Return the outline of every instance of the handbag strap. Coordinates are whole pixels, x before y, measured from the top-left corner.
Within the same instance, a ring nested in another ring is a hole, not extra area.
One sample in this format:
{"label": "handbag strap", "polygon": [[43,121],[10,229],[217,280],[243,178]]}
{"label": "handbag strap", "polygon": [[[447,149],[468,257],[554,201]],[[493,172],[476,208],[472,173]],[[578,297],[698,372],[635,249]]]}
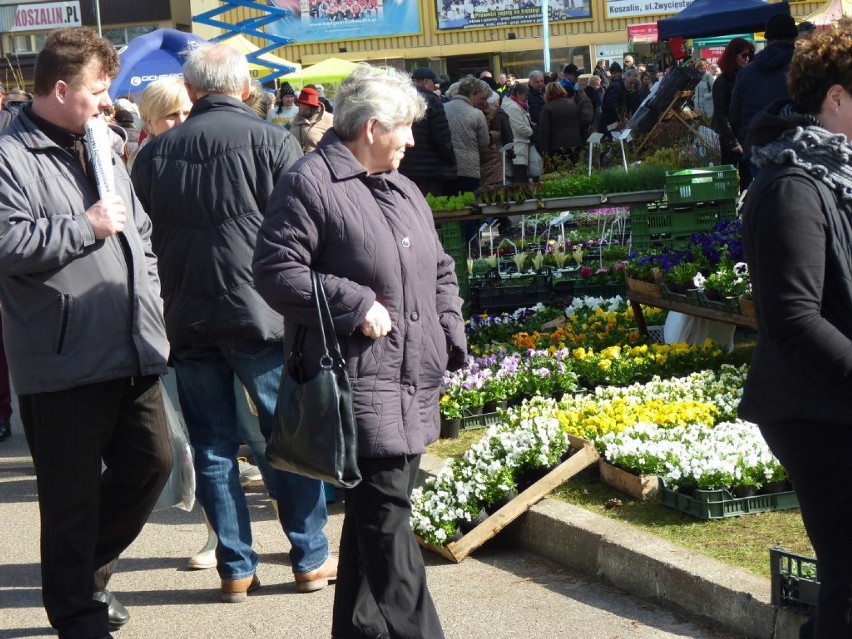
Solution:
{"label": "handbag strap", "polygon": [[332,368],[335,364],[342,365],[344,361],[333,324],[333,320],[319,273],[312,270],[312,278],[314,298],[317,311],[324,350],[320,363],[323,368]]}

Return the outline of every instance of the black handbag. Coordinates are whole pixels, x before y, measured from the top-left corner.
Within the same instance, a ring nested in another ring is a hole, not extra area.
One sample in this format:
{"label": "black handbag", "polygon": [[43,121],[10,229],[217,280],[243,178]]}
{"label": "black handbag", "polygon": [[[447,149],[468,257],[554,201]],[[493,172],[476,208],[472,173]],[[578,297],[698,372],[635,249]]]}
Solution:
{"label": "black handbag", "polygon": [[318,273],[312,271],[313,296],[315,301],[323,347],[319,371],[312,379],[306,380],[302,372],[303,344],[307,328],[299,326],[282,374],[276,411],[277,425],[266,447],[266,459],[273,468],[321,480],[342,488],[352,488],[362,480],[357,461],[357,430],[352,403],[350,380],[334,329],[327,299]]}

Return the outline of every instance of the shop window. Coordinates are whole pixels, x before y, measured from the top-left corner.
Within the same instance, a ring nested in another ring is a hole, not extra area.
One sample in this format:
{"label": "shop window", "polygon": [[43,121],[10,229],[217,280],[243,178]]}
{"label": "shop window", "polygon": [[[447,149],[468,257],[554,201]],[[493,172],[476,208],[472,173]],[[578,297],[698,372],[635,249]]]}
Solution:
{"label": "shop window", "polygon": [[118,48],[125,46],[136,37],[155,31],[157,29],[156,25],[138,25],[134,26],[102,29],[103,36]]}
{"label": "shop window", "polygon": [[32,34],[16,34],[11,36],[11,49],[13,53],[17,54],[36,53],[42,49],[45,41],[49,32]]}

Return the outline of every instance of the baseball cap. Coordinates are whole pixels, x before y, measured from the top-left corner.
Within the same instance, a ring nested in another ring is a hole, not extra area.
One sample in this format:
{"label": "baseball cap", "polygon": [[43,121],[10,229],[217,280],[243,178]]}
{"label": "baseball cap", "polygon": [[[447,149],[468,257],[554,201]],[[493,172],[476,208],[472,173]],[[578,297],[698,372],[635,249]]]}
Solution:
{"label": "baseball cap", "polygon": [[434,83],[439,81],[438,77],[433,70],[427,67],[417,67],[413,72],[411,76],[411,80],[432,80]]}

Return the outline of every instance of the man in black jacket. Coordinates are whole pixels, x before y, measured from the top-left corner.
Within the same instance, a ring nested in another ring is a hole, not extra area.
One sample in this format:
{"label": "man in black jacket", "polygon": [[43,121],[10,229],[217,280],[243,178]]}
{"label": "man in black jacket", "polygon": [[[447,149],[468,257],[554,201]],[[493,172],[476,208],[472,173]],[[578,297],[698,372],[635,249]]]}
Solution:
{"label": "man in black jacket", "polygon": [[598,132],[606,134],[610,132],[612,125],[618,125],[623,119],[628,119],[641,103],[638,92],[639,80],[638,72],[634,69],[628,69],[622,78],[622,70],[616,61],[609,67],[613,78],[603,97]]}
{"label": "man in black jacket", "polygon": [[[141,150],[133,166],[133,183],[153,222],[152,244],[159,259],[166,324],[181,406],[195,453],[198,498],[218,538],[217,557],[223,603],[244,602],[247,593],[260,586],[256,571],[258,556],[253,550],[248,506],[241,484],[236,456],[240,445],[233,388],[234,374],[240,379],[257,408],[261,431],[268,438],[275,424],[274,412],[283,364],[283,318],[266,304],[253,287],[252,258],[256,237],[273,187],[284,172],[302,155],[298,145],[286,130],[258,118],[243,102],[250,93],[250,75],[245,57],[225,44],[199,46],[190,53],[182,71],[193,107],[186,122],[160,135]],[[331,557],[323,530],[327,516],[322,482],[266,467],[265,477],[271,498],[280,500],[279,520],[291,543],[290,560],[299,593],[319,590],[337,578],[337,558]]]}
{"label": "man in black jacket", "polygon": [[787,76],[794,50],[794,43],[799,34],[794,18],[787,14],[777,14],[768,19],[765,30],[766,47],[754,57],[753,61],[741,69],[737,75],[730,105],[730,120],[741,141],[746,142],[745,157],[751,157],[748,141],[749,130],[753,117],[767,106],[780,99],[788,99]]}
{"label": "man in black jacket", "polygon": [[545,83],[545,77],[543,72],[539,70],[535,70],[530,73],[528,83],[529,87],[528,104],[530,117],[535,129],[538,125],[541,111],[545,103],[544,95]]}
{"label": "man in black jacket", "polygon": [[430,193],[435,196],[446,195],[444,184],[457,178],[455,155],[452,144],[450,129],[441,100],[435,93],[439,77],[428,67],[419,67],[413,72],[411,77],[419,93],[426,101],[427,107],[426,116],[412,125],[414,146],[407,150],[398,171],[413,181],[424,195]]}

